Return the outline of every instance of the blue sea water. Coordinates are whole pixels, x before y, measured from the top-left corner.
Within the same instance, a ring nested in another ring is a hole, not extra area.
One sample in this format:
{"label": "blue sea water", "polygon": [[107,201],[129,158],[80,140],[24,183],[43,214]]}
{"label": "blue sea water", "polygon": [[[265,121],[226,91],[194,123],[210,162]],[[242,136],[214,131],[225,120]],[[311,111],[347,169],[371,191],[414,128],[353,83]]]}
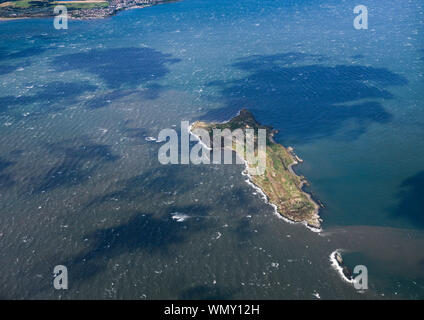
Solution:
{"label": "blue sea water", "polygon": [[[235,298],[314,299],[317,292],[323,299],[424,298],[423,242],[424,204],[421,196],[424,185],[424,12],[421,1],[362,1],[369,9],[369,30],[355,30],[353,24],[354,1],[186,0],[179,2],[126,11],[105,19],[84,21],[70,20],[68,30],[54,30],[52,19],[0,21],[0,260],[0,298]],[[324,230],[321,235],[279,219],[242,179],[240,166],[162,166],[156,158],[160,144],[144,140],[165,128],[179,128],[180,120],[225,120],[247,107],[261,123],[278,128],[277,142],[293,147],[304,162],[295,169],[310,181],[309,191],[326,206],[321,212]],[[370,290],[361,294],[340,279],[328,260],[331,251],[345,248],[348,265],[365,264],[370,270]],[[70,272],[70,289],[65,292],[55,291],[50,280],[54,265],[65,264]],[[177,212],[189,217],[181,223],[171,217]]]}

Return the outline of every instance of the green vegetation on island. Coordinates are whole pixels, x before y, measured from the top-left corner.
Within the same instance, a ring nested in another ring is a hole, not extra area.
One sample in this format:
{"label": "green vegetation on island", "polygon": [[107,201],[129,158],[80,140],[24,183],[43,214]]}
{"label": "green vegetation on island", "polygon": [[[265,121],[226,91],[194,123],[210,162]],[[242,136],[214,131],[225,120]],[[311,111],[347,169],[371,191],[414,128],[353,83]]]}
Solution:
{"label": "green vegetation on island", "polygon": [[[286,218],[292,221],[306,223],[308,226],[319,229],[321,220],[318,214],[319,206],[312,200],[311,196],[302,190],[302,186],[307,182],[303,176],[299,176],[292,170],[292,166],[302,161],[294,153],[292,148],[285,148],[281,145],[275,142],[273,138],[277,131],[267,126],[260,125],[248,110],[242,109],[238,115],[229,121],[224,123],[209,123],[197,121],[191,127],[192,131],[199,128],[207,130],[210,136],[213,137],[213,129],[229,129],[233,131],[237,129],[242,129],[243,131],[248,128],[254,129],[255,153],[257,146],[257,139],[258,129],[266,129],[266,164],[265,173],[261,175],[250,175],[251,182],[261,189],[271,203],[276,206],[277,211]],[[233,150],[236,151],[235,147],[235,138],[233,138]]]}

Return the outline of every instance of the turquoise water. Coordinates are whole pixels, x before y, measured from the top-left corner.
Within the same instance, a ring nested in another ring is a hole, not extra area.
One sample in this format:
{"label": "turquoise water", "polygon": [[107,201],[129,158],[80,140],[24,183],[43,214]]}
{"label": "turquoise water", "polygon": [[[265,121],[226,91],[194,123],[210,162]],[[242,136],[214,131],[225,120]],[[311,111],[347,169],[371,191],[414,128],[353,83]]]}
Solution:
{"label": "turquoise water", "polygon": [[[369,7],[369,30],[354,30],[354,2],[346,1],[225,1],[189,0],[137,10],[126,11],[108,19],[69,22],[69,30],[55,30],[51,19],[17,20],[0,23],[0,259],[0,298],[295,298],[314,299],[317,292],[323,298],[423,298],[424,282],[422,246],[424,221],[422,196],[424,152],[424,42],[424,12],[420,1],[362,2]],[[178,128],[181,120],[227,120],[241,108],[249,108],[260,122],[279,128],[277,142],[293,147],[305,163],[295,169],[310,181],[309,191],[326,205],[322,213],[324,233],[320,236],[299,225],[290,225],[278,218],[242,179],[240,166],[162,166],[157,160],[158,143],[145,141],[145,137],[156,136],[162,128]],[[349,264],[366,264],[370,269],[370,290],[361,294],[342,281],[328,261],[329,254],[338,247],[353,252],[347,256]],[[70,289],[65,292],[55,291],[50,282],[54,265],[65,264],[70,272]],[[180,224],[171,217],[177,211],[191,217]]]}

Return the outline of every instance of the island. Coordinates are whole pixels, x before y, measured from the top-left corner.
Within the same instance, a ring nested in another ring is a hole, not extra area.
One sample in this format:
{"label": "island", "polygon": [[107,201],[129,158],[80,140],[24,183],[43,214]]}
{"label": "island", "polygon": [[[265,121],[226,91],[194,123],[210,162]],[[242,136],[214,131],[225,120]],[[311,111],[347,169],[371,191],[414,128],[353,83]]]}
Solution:
{"label": "island", "polygon": [[[254,129],[255,141],[257,140],[258,129],[266,129],[266,166],[265,173],[261,175],[248,175],[245,169],[244,174],[248,176],[248,181],[261,191],[265,198],[275,209],[281,216],[293,222],[303,223],[315,231],[320,231],[321,225],[321,220],[318,213],[320,206],[312,199],[311,195],[305,192],[303,188],[307,182],[305,178],[296,174],[293,170],[292,167],[302,161],[294,152],[292,147],[286,148],[280,144],[275,142],[274,135],[279,132],[271,127],[262,125],[258,123],[250,111],[243,109],[235,117],[228,121],[222,123],[195,121],[190,128],[191,133],[198,128],[205,129],[211,137],[214,129],[230,129],[230,130],[251,128]],[[233,151],[236,152],[235,145],[235,138],[233,138]]]}
{"label": "island", "polygon": [[354,283],[355,279],[353,277],[352,271],[350,270],[348,266],[346,266],[342,257],[341,251],[342,250],[338,249],[336,250],[330,254],[330,260],[334,269],[338,272],[342,279],[349,283]]}
{"label": "island", "polygon": [[53,10],[55,6],[61,5],[66,6],[69,18],[76,19],[93,19],[102,18],[113,15],[120,11],[128,9],[141,8],[169,2],[175,2],[178,0],[57,0],[0,0],[0,18],[1,20],[43,17],[52,17],[56,15]]}

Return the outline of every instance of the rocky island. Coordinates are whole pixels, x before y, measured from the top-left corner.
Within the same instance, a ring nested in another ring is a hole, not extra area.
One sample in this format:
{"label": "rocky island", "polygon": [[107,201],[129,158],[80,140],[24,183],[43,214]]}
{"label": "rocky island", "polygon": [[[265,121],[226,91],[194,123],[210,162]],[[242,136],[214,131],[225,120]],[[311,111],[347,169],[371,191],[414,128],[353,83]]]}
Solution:
{"label": "rocky island", "polygon": [[[272,205],[279,214],[290,221],[303,223],[314,230],[320,230],[321,220],[318,214],[319,209],[319,205],[313,201],[310,195],[303,191],[303,186],[307,183],[304,177],[298,175],[292,170],[292,166],[298,164],[301,160],[294,153],[292,148],[286,148],[275,142],[273,137],[278,131],[266,126],[259,124],[248,110],[243,109],[233,118],[229,121],[222,123],[209,123],[197,121],[191,126],[191,131],[198,128],[205,129],[211,136],[214,129],[228,129],[232,130],[250,128],[254,129],[256,142],[258,129],[266,129],[266,166],[265,173],[261,175],[248,175],[248,181],[261,190],[267,201]],[[233,137],[233,146],[235,142]]]}
{"label": "rocky island", "polygon": [[330,260],[334,269],[339,273],[343,280],[350,283],[354,283],[354,280],[353,275],[350,269],[345,264],[341,254],[341,250],[336,250],[330,254]]}
{"label": "rocky island", "polygon": [[41,17],[51,17],[55,16],[53,10],[55,6],[60,5],[66,6],[69,18],[78,19],[91,19],[102,18],[113,15],[122,10],[147,7],[163,3],[174,2],[178,0],[64,0],[60,1],[52,0],[0,0],[0,19],[4,20],[11,19]]}

